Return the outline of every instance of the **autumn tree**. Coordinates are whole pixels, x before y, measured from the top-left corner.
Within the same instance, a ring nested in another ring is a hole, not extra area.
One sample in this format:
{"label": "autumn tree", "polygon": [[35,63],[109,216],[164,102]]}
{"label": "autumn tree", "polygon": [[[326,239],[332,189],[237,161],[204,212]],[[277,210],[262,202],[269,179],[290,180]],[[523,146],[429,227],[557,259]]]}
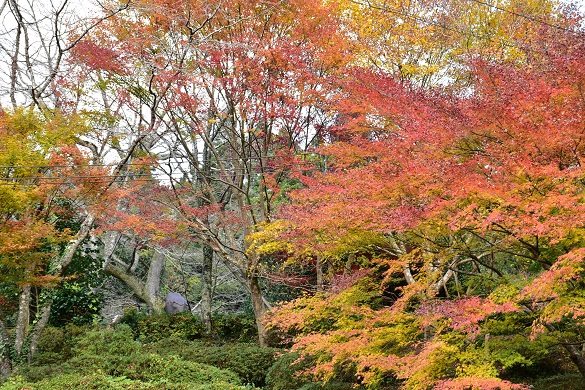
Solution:
{"label": "autumn tree", "polygon": [[403,80],[408,80],[422,87],[453,86],[457,88],[468,87],[471,80],[468,65],[469,59],[479,56],[485,59],[508,60],[521,64],[530,52],[531,43],[539,37],[540,28],[544,25],[552,25],[570,29],[573,22],[571,9],[559,1],[537,1],[513,0],[493,2],[489,1],[428,1],[424,0],[408,1],[386,1],[364,0],[360,1],[340,1],[344,22],[356,43],[358,63],[366,67],[376,66],[387,70]]}
{"label": "autumn tree", "polygon": [[[374,386],[385,374],[401,380],[405,388],[461,388],[482,382],[486,388],[516,388],[496,378],[506,375],[506,368],[531,358],[501,342],[502,334],[493,327],[502,317],[516,323],[515,333],[534,340],[529,348],[549,350],[560,344],[577,369],[583,374],[580,297],[582,226],[580,170],[583,96],[581,32],[550,27],[541,29],[542,46],[534,45],[522,70],[509,63],[477,60],[470,64],[474,77],[474,94],[459,99],[444,93],[422,92],[379,72],[357,70],[345,85],[348,100],[340,100],[344,121],[330,131],[344,134],[342,139],[320,151],[330,156],[328,172],[304,178],[306,188],[293,194],[294,205],[281,214],[289,223],[280,239],[293,239],[306,245],[287,248],[293,254],[319,241],[332,252],[356,232],[372,232],[370,242],[361,242],[352,250],[369,251],[364,266],[379,270],[382,295],[394,296],[389,309],[361,308],[351,299],[346,300],[349,322],[341,321],[322,331],[310,328],[312,313],[318,316],[343,295],[331,295],[330,304],[321,305],[322,297],[306,302],[291,303],[273,322],[300,336],[296,341],[297,347],[318,355],[316,371],[327,378],[338,364],[353,362],[366,382]],[[390,342],[388,336],[399,331],[406,317],[408,331]],[[480,362],[471,358],[483,347],[487,361]],[[386,345],[404,345],[396,350],[385,349]]]}
{"label": "autumn tree", "polygon": [[[82,47],[77,56],[97,75],[106,73],[110,63],[103,58],[123,58],[132,73],[113,71],[102,93],[126,92],[130,109],[137,113],[139,127],[145,126],[153,141],[145,148],[168,174],[170,187],[166,195],[161,191],[159,200],[161,207],[172,208],[180,218],[177,229],[184,229],[190,239],[200,243],[208,261],[212,253],[230,267],[251,295],[261,339],[264,333],[260,319],[267,307],[259,283],[260,271],[257,255],[250,251],[245,238],[259,222],[270,220],[274,201],[278,198],[279,184],[296,166],[292,157],[298,150],[309,147],[322,122],[330,119],[323,112],[323,95],[320,90],[327,82],[327,76],[342,63],[343,45],[343,41],[325,7],[316,2],[267,4],[255,2],[198,4],[186,1],[170,4],[163,1],[137,4],[104,24],[112,34],[93,34],[82,42],[89,47],[108,48],[108,53],[92,63],[91,51]],[[160,145],[161,152],[155,154],[155,145]]]}
{"label": "autumn tree", "polygon": [[[49,291],[61,280],[62,273],[72,260],[73,253],[80,245],[72,230],[58,228],[64,223],[63,219],[71,219],[68,199],[76,199],[80,203],[96,195],[98,188],[82,179],[87,175],[95,175],[98,171],[86,165],[86,160],[82,153],[74,146],[75,140],[87,128],[81,118],[57,116],[47,120],[32,110],[18,110],[11,113],[2,111],[0,160],[1,164],[2,224],[0,230],[2,276],[2,283],[11,285],[18,289],[18,317],[15,322],[15,335],[13,348],[3,345],[3,351],[13,350],[14,356],[21,358],[26,355],[25,342],[29,337],[38,337],[38,332],[31,333],[29,327],[31,319],[32,287],[45,288]],[[87,197],[83,200],[77,191],[85,191]],[[85,166],[79,169],[72,168],[70,163]],[[3,327],[7,327],[5,318],[1,318]],[[34,342],[29,339],[28,343],[34,348]],[[70,240],[69,246],[64,250],[65,243]],[[49,298],[44,295],[40,299]]]}
{"label": "autumn tree", "polygon": [[[31,224],[38,232],[35,236],[42,242],[48,239],[46,248],[34,239],[30,248],[22,247],[23,251],[39,251],[43,253],[32,265],[39,263],[38,274],[34,280],[48,279],[46,283],[37,283],[41,288],[33,331],[29,333],[28,302],[28,277],[21,280],[20,316],[17,326],[16,354],[26,354],[20,350],[23,335],[28,335],[28,355],[34,354],[40,333],[49,320],[54,282],[59,281],[78,250],[87,239],[94,224],[97,211],[91,207],[100,202],[113,184],[125,176],[123,167],[137,147],[139,139],[121,146],[112,139],[113,124],[111,111],[97,114],[83,85],[75,82],[80,80],[80,63],[71,58],[85,36],[127,6],[122,2],[108,9],[96,2],[98,13],[81,14],[70,1],[65,0],[41,9],[30,3],[15,1],[3,1],[0,10],[4,19],[1,50],[7,66],[3,67],[2,88],[9,99],[8,103],[15,111],[4,118],[26,112],[29,119],[20,121],[20,132],[26,137],[11,141],[12,125],[5,127],[7,133],[3,135],[11,160],[6,162],[6,180],[18,183],[12,193],[19,203],[7,202],[9,221],[18,221],[22,217],[17,207],[38,207],[37,214],[49,221],[48,225]],[[75,222],[75,229],[69,232],[72,238],[68,243],[65,234],[61,234],[62,244],[48,245],[57,235],[50,229],[55,223],[60,198],[73,207],[65,213]],[[119,166],[115,162],[110,168],[104,164],[104,159],[113,146],[119,152]],[[24,157],[36,153],[40,156],[27,161],[15,156],[14,151],[20,147]],[[21,110],[19,106],[35,107],[33,111]],[[28,186],[26,191],[19,190],[24,180]],[[23,217],[20,223],[24,228],[27,219]],[[13,248],[9,255],[14,256],[18,248]],[[22,215],[37,215],[26,211]],[[113,108],[104,100],[105,107]],[[38,166],[33,165],[36,160],[40,161]],[[8,267],[15,272],[17,268]]]}

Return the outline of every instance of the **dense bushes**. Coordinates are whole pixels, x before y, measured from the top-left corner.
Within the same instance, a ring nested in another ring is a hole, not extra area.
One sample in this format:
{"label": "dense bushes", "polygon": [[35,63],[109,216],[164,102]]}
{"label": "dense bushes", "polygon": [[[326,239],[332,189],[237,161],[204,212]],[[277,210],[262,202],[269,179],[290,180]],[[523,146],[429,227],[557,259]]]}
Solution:
{"label": "dense bushes", "polygon": [[173,383],[165,379],[157,381],[144,382],[123,377],[114,377],[97,372],[98,373],[84,375],[74,374],[61,375],[50,377],[35,383],[26,382],[17,377],[12,379],[0,387],[3,390],[19,390],[23,389],[46,390],[80,389],[89,390],[186,390],[244,390],[244,387],[224,382],[204,383]]}
{"label": "dense bushes", "polygon": [[239,315],[215,314],[212,319],[213,325],[213,333],[215,337],[224,340],[231,340],[245,342],[255,342],[257,339],[257,328],[253,315]]}
{"label": "dense bushes", "polygon": [[186,340],[194,340],[203,337],[203,328],[198,317],[194,316],[189,313],[183,313],[174,315],[160,314],[149,316],[143,316],[139,318],[136,330],[139,341],[146,343],[157,341],[169,337],[174,337]]}
{"label": "dense bushes", "polygon": [[275,361],[276,349],[259,347],[258,345],[240,343],[218,344],[199,342],[190,342],[174,338],[168,338],[145,346],[144,350],[163,355],[175,355],[189,361],[207,364],[234,372],[246,383],[258,386],[264,386],[266,374]]}
{"label": "dense bushes", "polygon": [[[253,386],[264,386],[266,373],[275,361],[276,349],[260,347],[251,343],[224,343],[215,339],[192,341],[195,336],[201,337],[198,318],[188,315],[157,315],[150,317],[134,314],[123,319],[127,322],[107,328],[69,326],[65,328],[47,327],[39,344],[39,351],[31,365],[16,370],[21,379],[13,382],[14,387],[35,384],[33,388],[58,388],[62,380],[81,383],[91,377],[94,372],[101,372],[107,378],[100,382],[103,388],[117,389],[121,383],[136,389],[149,388],[143,384],[165,382],[168,389],[176,385],[206,384],[210,390],[214,388],[216,383],[238,386],[243,383]],[[235,320],[229,328],[231,332],[236,332]]]}
{"label": "dense bushes", "polygon": [[[170,316],[165,314],[150,315],[142,313],[135,309],[131,309],[126,311],[122,317],[116,322],[119,324],[125,324],[129,326],[133,329],[135,336],[143,342],[154,342],[166,338],[171,337],[188,340],[195,340],[203,337],[203,327],[199,317],[191,315],[190,313],[183,313]],[[257,338],[257,331],[254,316],[242,315],[217,314],[213,316],[213,333],[207,336],[215,339],[246,342],[255,342]]]}
{"label": "dense bushes", "polygon": [[[39,351],[31,365],[18,368],[15,377],[0,387],[1,390],[29,388],[34,389],[169,389],[222,390],[259,388],[281,390],[351,389],[352,384],[339,374],[327,384],[315,383],[309,375],[301,373],[313,363],[310,359],[300,360],[296,353],[284,354],[279,349],[261,347],[256,344],[212,339],[192,340],[194,336],[201,337],[198,318],[187,315],[158,315],[150,317],[137,313],[133,313],[124,317],[123,322],[108,328],[70,325],[62,328],[47,327],[43,334],[39,346]],[[231,337],[237,336],[241,319],[230,320],[226,318],[222,327],[225,335]]]}
{"label": "dense bushes", "polygon": [[[206,364],[185,360],[178,356],[170,354],[161,355],[145,351],[141,343],[134,339],[134,331],[127,325],[120,325],[113,329],[91,329],[74,337],[69,342],[61,329],[47,328],[47,334],[40,345],[45,348],[29,367],[24,367],[17,371],[18,377],[0,388],[7,389],[29,387],[43,389],[86,388],[124,389],[125,388],[212,389],[238,388],[243,381],[236,373]],[[88,387],[83,384],[92,381],[96,372],[105,378],[98,381],[98,387]],[[57,348],[62,348],[62,355],[57,352]],[[70,386],[64,386],[65,382],[75,384]]]}

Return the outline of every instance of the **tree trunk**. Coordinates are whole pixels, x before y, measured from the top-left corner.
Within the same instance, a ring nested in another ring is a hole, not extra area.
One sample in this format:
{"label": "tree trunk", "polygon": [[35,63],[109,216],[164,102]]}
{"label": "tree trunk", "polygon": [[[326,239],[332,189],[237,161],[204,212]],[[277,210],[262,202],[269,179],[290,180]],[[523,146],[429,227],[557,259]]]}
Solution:
{"label": "tree trunk", "polygon": [[0,312],[0,378],[8,376],[11,372],[11,363],[9,351],[10,351],[10,339],[3,318],[5,317],[1,309]]}
{"label": "tree trunk", "polygon": [[250,293],[253,309],[255,317],[258,334],[259,342],[260,346],[267,346],[267,335],[266,328],[262,321],[263,317],[266,312],[268,308],[265,303],[259,283],[257,276],[247,276],[247,282]]}
{"label": "tree trunk", "polygon": [[19,296],[19,309],[18,316],[15,333],[15,337],[14,346],[17,358],[22,355],[24,342],[27,335],[30,322],[30,309],[31,285],[26,285],[22,287]]}
{"label": "tree trunk", "polygon": [[109,274],[117,278],[130,288],[137,297],[147,304],[150,310],[155,313],[161,313],[164,305],[162,300],[158,295],[160,280],[165,258],[164,254],[156,250],[149,266],[147,278],[145,282],[142,281],[127,268],[122,268],[111,263],[106,264],[104,270]]}
{"label": "tree trunk", "polygon": [[563,346],[567,351],[571,360],[577,367],[584,379],[585,377],[585,357],[578,347],[576,345],[568,344],[563,344]]}
{"label": "tree trunk", "polygon": [[48,323],[49,322],[52,303],[52,298],[49,298],[47,302],[43,305],[41,309],[40,314],[37,314],[37,323],[34,330],[31,334],[29,346],[29,353],[28,358],[29,364],[31,361],[35,354],[42,332]]}
{"label": "tree trunk", "polygon": [[207,245],[203,245],[203,263],[201,281],[202,286],[201,309],[201,317],[203,326],[206,334],[210,334],[212,329],[212,307],[211,309],[213,285],[212,281],[213,269],[213,256],[214,252],[212,248]]}
{"label": "tree trunk", "polygon": [[[568,342],[568,340],[561,340],[561,344],[568,353],[571,360],[576,366],[583,378],[585,378],[585,352],[579,349],[575,344]],[[545,328],[551,332],[557,331],[553,325],[544,323]]]}
{"label": "tree trunk", "polygon": [[347,260],[345,264],[343,274],[346,275],[350,274],[352,265],[354,264],[356,259],[355,254],[356,253],[349,253]]}
{"label": "tree trunk", "polygon": [[323,292],[324,290],[323,277],[323,269],[322,256],[318,254],[316,261],[316,291],[319,292]]}
{"label": "tree trunk", "polygon": [[147,277],[144,288],[144,294],[147,299],[147,303],[154,312],[160,312],[162,307],[161,301],[158,295],[159,295],[160,281],[163,268],[164,269],[165,255],[156,249],[149,267]]}

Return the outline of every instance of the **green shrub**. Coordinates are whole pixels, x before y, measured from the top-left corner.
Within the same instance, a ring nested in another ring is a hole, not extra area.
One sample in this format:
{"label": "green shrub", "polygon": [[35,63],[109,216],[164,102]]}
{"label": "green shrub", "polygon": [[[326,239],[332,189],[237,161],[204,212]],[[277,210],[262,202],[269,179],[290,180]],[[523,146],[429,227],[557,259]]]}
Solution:
{"label": "green shrub", "polygon": [[188,340],[194,340],[203,337],[203,328],[199,317],[194,316],[190,313],[182,313],[174,315],[160,314],[149,316],[143,316],[138,318],[136,332],[139,339],[143,342],[152,342],[166,338],[173,337]]}
{"label": "green shrub", "polygon": [[223,382],[237,385],[241,384],[241,380],[235,373],[208,365],[182,360],[177,356],[171,355],[163,356],[156,354],[145,354],[143,353],[133,359],[120,374],[129,378],[144,381],[157,381],[166,380],[177,383],[203,384],[212,383]]}
{"label": "green shrub", "polygon": [[217,382],[205,384],[174,383],[165,379],[159,381],[143,382],[125,377],[114,377],[98,372],[90,374],[82,375],[76,374],[60,375],[47,378],[35,383],[27,382],[17,377],[9,379],[9,381],[0,386],[0,390],[20,390],[24,389],[37,390],[62,390],[66,389],[103,390],[201,390],[245,390],[245,387],[225,382]]}
{"label": "green shrub", "polygon": [[[183,384],[182,388],[194,388],[195,385],[222,384],[237,388],[243,382],[236,373],[209,365],[181,359],[179,356],[171,355],[162,356],[154,353],[149,353],[142,348],[141,344],[133,339],[133,333],[129,326],[121,325],[113,329],[91,330],[76,339],[76,344],[71,348],[73,357],[59,364],[39,365],[33,365],[19,369],[18,373],[25,381],[39,383],[33,387],[46,388],[58,388],[61,379],[68,377],[81,381],[97,372],[112,378],[112,386],[116,386],[119,378],[126,378],[130,381],[135,381],[149,383],[165,383],[169,386]],[[57,341],[53,347],[57,348],[61,343]],[[49,382],[48,376],[55,378],[53,382]],[[128,382],[132,386],[138,385]],[[107,388],[106,384],[101,384]]]}
{"label": "green shrub", "polygon": [[[175,337],[190,340],[198,339],[203,337],[203,327],[199,317],[187,312],[173,315],[163,314],[151,315],[139,312],[136,308],[131,308],[124,312],[124,314],[116,323],[128,325],[133,329],[135,336],[144,342],[152,342],[170,337]],[[235,340],[245,342],[255,342],[257,339],[257,331],[254,317],[249,315],[239,315],[215,314],[212,319],[213,325],[213,336],[223,340]]]}
{"label": "green shrub", "polygon": [[36,353],[32,362],[35,365],[58,364],[72,357],[73,355],[72,347],[79,337],[87,332],[89,328],[70,324],[65,327],[53,327],[49,326],[44,329],[39,340]]}
{"label": "green shrub", "polygon": [[137,309],[133,307],[125,310],[122,316],[118,318],[116,323],[119,325],[122,324],[127,325],[134,331],[137,336],[138,334],[138,323],[140,319],[147,315],[142,313]]}
{"label": "green shrub", "polygon": [[51,307],[51,319],[50,324],[56,326],[63,326],[70,323],[79,325],[90,324],[99,319],[99,313],[103,305],[103,297],[99,294],[94,293],[90,286],[82,280],[75,280],[77,281],[63,283],[60,289],[55,290],[53,294],[53,303]]}
{"label": "green shrub", "polygon": [[308,383],[297,389],[299,390],[354,390],[363,388],[359,387],[354,384],[345,382],[337,382],[333,381],[322,384],[323,383]]}
{"label": "green shrub", "polygon": [[276,349],[261,347],[255,344],[233,343],[222,345],[218,345],[200,342],[189,342],[174,338],[168,338],[145,346],[145,350],[164,355],[170,354],[180,356],[182,359],[210,365],[231,371],[235,373],[241,378],[244,383],[252,384],[256,386],[264,386],[265,382],[266,373],[273,364],[275,360]]}
{"label": "green shrub", "polygon": [[34,383],[27,382],[23,381],[19,378],[13,378],[0,387],[1,390],[19,390],[23,389],[40,390],[54,390],[73,389],[96,390],[151,389],[156,389],[165,388],[154,384],[150,384],[142,383],[125,378],[117,378],[99,373],[95,373],[87,375],[82,375],[72,374],[53,376]]}
{"label": "green shrub", "polygon": [[255,320],[253,316],[247,315],[215,314],[212,319],[213,328],[212,331],[214,335],[223,340],[228,340],[246,342],[255,342],[257,339],[257,329]]}
{"label": "green shrub", "polygon": [[581,390],[584,388],[583,381],[583,376],[578,372],[573,373],[561,374],[549,377],[536,380],[533,385],[533,390]]}
{"label": "green shrub", "polygon": [[120,325],[112,329],[109,328],[97,330],[89,330],[77,339],[73,348],[72,348],[74,355],[129,355],[138,352],[141,348],[141,344],[134,340],[134,336],[131,328],[126,325]]}
{"label": "green shrub", "polygon": [[144,381],[155,381],[167,379],[173,382],[210,383],[221,381],[238,385],[240,381],[239,377],[234,373],[205,365],[200,365],[192,361],[181,360],[178,356],[171,355],[163,356],[146,352],[138,341],[133,340],[133,333],[130,327],[126,325],[120,325],[113,329],[107,329],[100,331],[90,331],[79,339],[77,345],[73,348],[75,356],[68,361],[63,370],[89,373],[98,370],[112,376],[121,376]]}
{"label": "green shrub", "polygon": [[302,372],[312,364],[312,359],[300,359],[300,354],[294,352],[281,355],[268,370],[266,376],[266,384],[269,389],[274,390],[288,390],[301,388],[303,385],[311,383],[311,376]]}
{"label": "green shrub", "polygon": [[197,385],[192,389],[195,390],[249,390],[253,389],[253,388],[246,386],[238,386],[230,384],[223,382],[219,382],[217,383],[205,384],[201,385]]}

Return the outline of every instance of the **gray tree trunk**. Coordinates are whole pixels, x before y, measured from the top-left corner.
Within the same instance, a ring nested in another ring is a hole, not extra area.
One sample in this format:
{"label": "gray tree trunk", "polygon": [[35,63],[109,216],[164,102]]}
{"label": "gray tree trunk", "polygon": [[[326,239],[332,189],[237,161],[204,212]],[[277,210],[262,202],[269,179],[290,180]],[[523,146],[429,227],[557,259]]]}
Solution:
{"label": "gray tree trunk", "polygon": [[30,319],[30,308],[31,286],[27,284],[21,288],[19,295],[19,308],[17,322],[15,332],[15,336],[14,347],[17,358],[22,355],[24,343],[29,329]]}
{"label": "gray tree trunk", "polygon": [[247,282],[250,294],[257,327],[258,333],[258,337],[260,346],[267,346],[267,333],[266,328],[262,320],[264,315],[268,309],[263,296],[259,283],[258,277],[250,274],[247,278]]}
{"label": "gray tree trunk", "polygon": [[0,311],[0,378],[6,377],[10,374],[12,369],[10,355],[10,339],[3,318],[5,317],[1,309]]}
{"label": "gray tree trunk", "polygon": [[129,268],[123,268],[112,263],[107,263],[104,269],[107,273],[117,278],[129,287],[138,298],[145,302],[151,311],[155,313],[159,313],[163,311],[164,302],[158,295],[160,284],[160,279],[164,265],[165,255],[159,251],[155,251],[150,263],[146,280],[143,281],[133,274]]}
{"label": "gray tree trunk", "polygon": [[201,302],[201,317],[204,330],[207,334],[210,334],[212,330],[212,307],[213,283],[212,279],[213,275],[213,259],[214,251],[209,245],[203,245],[202,252],[203,250],[203,263],[201,279],[202,288],[201,295],[202,293]]}
{"label": "gray tree trunk", "polygon": [[564,348],[568,351],[570,359],[574,363],[584,379],[585,379],[585,357],[581,350],[575,345],[563,344]]}

